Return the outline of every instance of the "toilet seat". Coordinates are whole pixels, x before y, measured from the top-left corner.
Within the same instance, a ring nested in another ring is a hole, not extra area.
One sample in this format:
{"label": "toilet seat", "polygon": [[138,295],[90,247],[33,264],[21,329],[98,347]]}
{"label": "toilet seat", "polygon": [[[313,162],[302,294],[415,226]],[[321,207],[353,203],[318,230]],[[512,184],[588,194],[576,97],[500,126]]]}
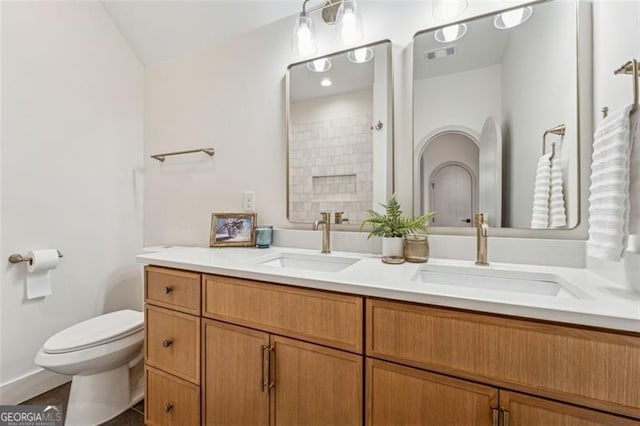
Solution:
{"label": "toilet seat", "polygon": [[78,351],[102,345],[119,340],[139,332],[144,328],[144,313],[131,310],[120,310],[122,311],[113,312],[89,319],[61,331],[48,339],[42,347],[42,351],[49,354],[60,354]]}

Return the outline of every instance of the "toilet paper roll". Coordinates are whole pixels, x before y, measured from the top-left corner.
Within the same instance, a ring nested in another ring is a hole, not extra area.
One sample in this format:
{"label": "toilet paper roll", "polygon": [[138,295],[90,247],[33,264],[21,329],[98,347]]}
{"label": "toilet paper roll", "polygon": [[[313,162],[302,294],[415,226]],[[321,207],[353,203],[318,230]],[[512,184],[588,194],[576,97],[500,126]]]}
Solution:
{"label": "toilet paper roll", "polygon": [[27,299],[40,298],[52,294],[51,281],[51,270],[56,268],[59,260],[58,252],[54,249],[45,249],[41,250],[35,250],[28,253],[28,257],[32,259],[27,267],[26,286]]}

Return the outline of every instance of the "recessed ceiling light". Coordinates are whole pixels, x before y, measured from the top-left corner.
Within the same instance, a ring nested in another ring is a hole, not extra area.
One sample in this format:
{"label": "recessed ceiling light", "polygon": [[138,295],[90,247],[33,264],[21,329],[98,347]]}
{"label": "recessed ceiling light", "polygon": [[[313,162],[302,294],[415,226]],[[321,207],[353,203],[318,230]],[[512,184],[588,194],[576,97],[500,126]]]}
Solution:
{"label": "recessed ceiling light", "polygon": [[370,61],[374,57],[374,53],[372,49],[367,47],[356,49],[348,52],[347,55],[348,60],[354,63],[365,63]]}
{"label": "recessed ceiling light", "polygon": [[466,34],[467,28],[466,24],[454,24],[437,30],[434,35],[435,40],[441,43],[449,43],[460,39]]}
{"label": "recessed ceiling light", "polygon": [[531,17],[532,13],[532,7],[528,6],[503,12],[495,16],[494,21],[494,26],[498,29],[507,29],[515,27],[527,21]]}
{"label": "recessed ceiling light", "polygon": [[328,87],[332,85],[332,81],[328,78],[325,77],[321,82],[321,85],[325,87]]}
{"label": "recessed ceiling light", "polygon": [[307,67],[310,71],[315,72],[324,72],[328,71],[331,67],[332,63],[330,59],[325,57],[326,58],[315,59],[317,60],[310,61],[307,63]]}

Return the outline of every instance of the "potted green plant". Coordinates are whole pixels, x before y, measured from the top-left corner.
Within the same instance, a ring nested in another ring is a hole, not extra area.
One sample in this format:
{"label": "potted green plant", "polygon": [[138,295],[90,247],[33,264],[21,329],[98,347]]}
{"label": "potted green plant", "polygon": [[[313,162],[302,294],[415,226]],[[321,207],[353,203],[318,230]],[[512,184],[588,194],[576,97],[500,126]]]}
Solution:
{"label": "potted green plant", "polygon": [[404,216],[404,215],[395,193],[394,193],[386,205],[381,203],[380,204],[385,210],[385,214],[381,214],[371,209],[366,210],[370,217],[366,219],[361,223],[360,230],[362,231],[366,225],[371,225],[371,230],[369,234],[368,239],[373,236],[382,237],[382,253],[383,257],[393,256],[398,257],[403,257],[403,238],[407,235],[419,232],[428,233],[427,221],[436,213],[430,212],[416,218],[410,219]]}

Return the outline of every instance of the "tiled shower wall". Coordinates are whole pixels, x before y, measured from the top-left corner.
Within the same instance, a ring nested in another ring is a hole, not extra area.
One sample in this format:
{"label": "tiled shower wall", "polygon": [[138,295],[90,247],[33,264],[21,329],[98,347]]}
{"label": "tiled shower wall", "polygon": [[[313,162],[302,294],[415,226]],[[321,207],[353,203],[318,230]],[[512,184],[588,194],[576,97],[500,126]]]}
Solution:
{"label": "tiled shower wall", "polygon": [[366,216],[365,210],[373,206],[373,177],[372,168],[373,158],[371,122],[373,114],[360,114],[341,118],[292,124],[289,155],[290,185],[289,191],[290,203],[290,220],[294,222],[311,222],[318,219],[321,211],[343,211],[345,216],[352,223],[360,223]]}

